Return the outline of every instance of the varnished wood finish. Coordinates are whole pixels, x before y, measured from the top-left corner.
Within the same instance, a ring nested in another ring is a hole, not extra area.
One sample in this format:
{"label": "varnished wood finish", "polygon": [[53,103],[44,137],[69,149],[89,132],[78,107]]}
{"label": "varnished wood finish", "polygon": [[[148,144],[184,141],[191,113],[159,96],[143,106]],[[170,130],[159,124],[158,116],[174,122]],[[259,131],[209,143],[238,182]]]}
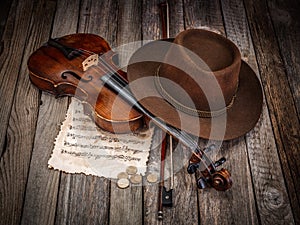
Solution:
{"label": "varnished wood finish", "polygon": [[[134,132],[143,127],[143,115],[136,110],[123,99],[108,88],[100,81],[100,77],[109,74],[117,73],[125,79],[127,74],[117,68],[112,59],[116,56],[105,39],[97,35],[88,33],[80,33],[78,34],[71,34],[51,40],[30,55],[28,62],[28,67],[30,79],[34,85],[43,91],[49,92],[57,97],[66,96],[74,96],[84,102],[84,110],[95,122],[101,129],[114,133],[123,133]],[[91,52],[95,55],[97,61],[100,54],[99,62],[86,68],[84,65],[88,65],[87,60],[90,60]]]}
{"label": "varnished wood finish", "polygon": [[[178,145],[179,151],[174,153],[175,164],[174,208],[164,208],[164,221],[157,221],[157,184],[149,185],[145,178],[142,186],[132,186],[125,190],[117,188],[115,182],[104,178],[76,174],[72,175],[48,169],[47,164],[53,148],[53,144],[65,115],[68,105],[68,97],[57,99],[33,86],[28,78],[27,61],[30,55],[51,37],[59,37],[73,33],[93,33],[106,39],[112,48],[133,41],[155,39],[160,39],[161,35],[158,4],[161,0],[149,1],[115,1],[111,0],[105,1],[80,0],[68,1],[43,0],[39,1],[15,0],[11,2],[6,0],[1,2],[0,30],[1,43],[0,68],[0,91],[1,95],[0,120],[0,224],[181,224],[300,224],[299,187],[300,161],[299,88],[299,13],[300,7],[297,0],[253,0],[247,1],[237,0],[227,1],[211,0],[207,1],[177,0],[169,2],[170,14],[170,37],[185,29],[207,26],[214,29],[235,42],[241,51],[243,59],[251,66],[261,80],[265,97],[262,116],[255,128],[244,137],[223,143],[220,151],[217,156],[226,156],[227,162],[223,165],[232,173],[233,187],[225,193],[212,190],[199,190],[196,186],[196,177],[188,174],[182,164],[186,164],[190,156],[184,146]],[[149,159],[149,172],[159,172],[161,131],[157,128],[153,140],[153,146]],[[126,64],[126,57],[121,57],[121,64]],[[200,145],[204,146],[206,142],[202,139]],[[165,173],[170,168],[167,162]]]}

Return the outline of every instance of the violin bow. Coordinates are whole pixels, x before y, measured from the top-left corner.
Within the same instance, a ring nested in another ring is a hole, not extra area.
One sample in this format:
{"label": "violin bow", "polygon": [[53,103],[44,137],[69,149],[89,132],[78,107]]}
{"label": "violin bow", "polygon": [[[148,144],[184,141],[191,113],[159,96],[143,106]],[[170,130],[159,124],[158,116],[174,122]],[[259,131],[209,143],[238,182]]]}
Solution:
{"label": "violin bow", "polygon": [[[213,187],[215,189],[219,191],[225,191],[232,186],[232,182],[230,173],[224,168],[217,170],[217,168],[225,162],[225,158],[222,158],[215,162],[212,161],[208,156],[207,151],[215,147],[212,145],[207,148],[203,150],[199,146],[197,141],[190,135],[184,131],[172,126],[166,124],[143,107],[135,98],[129,89],[128,84],[125,80],[120,78],[115,72],[116,71],[111,70],[111,72],[105,75],[100,78],[103,83],[114,91],[126,100],[130,104],[151,119],[155,124],[185,145],[191,150],[192,156],[189,161],[189,165],[187,169],[189,174],[195,173],[199,168],[202,163],[206,169],[200,171],[202,176],[197,180],[197,184],[199,188]],[[165,17],[164,21],[168,21],[166,17]]]}
{"label": "violin bow", "polygon": [[[174,195],[172,194],[174,181],[173,182],[174,177],[173,172],[173,164],[172,153],[173,149],[172,142],[172,136],[167,133],[164,133],[162,142],[161,147],[161,155],[160,176],[160,180],[158,194],[158,219],[161,220],[163,219],[163,206],[165,206],[172,207],[173,203],[172,197]],[[167,1],[158,4],[160,11],[160,15],[162,27],[162,38],[165,39],[169,38],[169,10],[168,3]],[[170,161],[170,176],[171,182],[169,190],[168,191],[164,185],[164,181],[165,177],[164,178],[165,163],[167,144],[166,145],[167,139],[168,136],[169,138],[169,145],[170,155],[169,153]]]}

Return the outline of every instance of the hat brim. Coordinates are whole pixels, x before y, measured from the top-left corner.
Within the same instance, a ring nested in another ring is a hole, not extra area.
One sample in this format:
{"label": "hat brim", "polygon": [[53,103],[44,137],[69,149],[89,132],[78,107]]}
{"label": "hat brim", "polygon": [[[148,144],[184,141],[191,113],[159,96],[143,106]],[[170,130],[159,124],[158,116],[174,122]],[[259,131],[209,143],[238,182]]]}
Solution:
{"label": "hat brim", "polygon": [[[185,131],[191,134],[205,139],[220,140],[230,140],[242,136],[253,128],[257,122],[261,113],[263,100],[263,96],[260,82],[255,73],[246,62],[242,61],[239,77],[239,85],[233,105],[223,115],[211,118],[203,118],[190,115],[176,109],[164,99],[160,95],[155,86],[154,79],[157,69],[161,62],[147,61],[141,62],[139,59],[144,57],[145,53],[150,54],[154,54],[152,45],[156,43],[150,42],[139,49],[132,55],[127,69],[127,73],[130,89],[133,94],[138,100],[143,107],[156,117],[160,118],[165,123]],[[158,53],[161,54],[160,58],[162,59],[167,50],[163,50]]]}

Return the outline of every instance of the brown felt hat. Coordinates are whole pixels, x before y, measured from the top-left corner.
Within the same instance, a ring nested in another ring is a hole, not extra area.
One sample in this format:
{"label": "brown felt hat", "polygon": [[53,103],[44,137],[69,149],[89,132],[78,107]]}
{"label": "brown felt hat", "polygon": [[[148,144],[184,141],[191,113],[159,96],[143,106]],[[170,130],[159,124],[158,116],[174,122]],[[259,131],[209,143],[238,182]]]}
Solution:
{"label": "brown felt hat", "polygon": [[128,79],[131,91],[141,104],[148,111],[168,124],[201,138],[219,140],[229,140],[243,135],[254,127],[260,116],[262,107],[262,92],[260,83],[255,73],[241,58],[240,52],[233,42],[220,35],[210,31],[198,29],[191,29],[179,33],[176,38],[165,41],[153,41],[138,49],[131,57],[127,70]]}

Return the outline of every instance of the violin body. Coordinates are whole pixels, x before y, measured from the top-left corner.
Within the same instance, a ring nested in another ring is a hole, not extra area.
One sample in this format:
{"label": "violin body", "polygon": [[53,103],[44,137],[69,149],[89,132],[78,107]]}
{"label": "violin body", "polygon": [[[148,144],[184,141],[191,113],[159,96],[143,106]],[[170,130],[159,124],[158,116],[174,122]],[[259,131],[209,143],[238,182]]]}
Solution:
{"label": "violin body", "polygon": [[[224,191],[230,188],[232,184],[229,172],[226,169],[216,170],[226,159],[222,159],[214,163],[207,156],[204,150],[200,149],[198,144],[192,137],[176,128],[166,124],[143,108],[127,88],[126,73],[118,69],[113,59],[116,54],[112,52],[107,42],[102,38],[96,35],[90,34],[72,34],[56,39],[51,39],[31,55],[28,61],[29,76],[32,82],[40,89],[48,92],[58,97],[63,96],[74,96],[83,102],[85,113],[89,115],[94,119],[95,123],[103,129],[115,133],[123,133],[137,130],[144,126],[144,119],[149,120],[151,119],[154,123],[187,146],[191,149],[195,149],[192,153],[193,156],[189,162],[188,173],[194,173],[202,161],[207,169],[201,171],[202,175],[197,183],[199,188],[210,186],[220,191]],[[136,108],[131,108],[133,104]]]}
{"label": "violin body", "polygon": [[113,133],[123,133],[136,131],[144,125],[143,115],[110,89],[104,86],[100,78],[104,75],[111,73],[116,73],[121,77],[126,80],[126,73],[118,68],[114,63],[114,59],[116,55],[111,49],[108,43],[102,38],[96,35],[90,34],[72,34],[55,39],[50,39],[48,43],[41,47],[32,54],[28,61],[29,76],[33,84],[43,91],[48,92],[58,97],[63,96],[74,96],[83,102],[85,114],[88,114],[100,128]]}

